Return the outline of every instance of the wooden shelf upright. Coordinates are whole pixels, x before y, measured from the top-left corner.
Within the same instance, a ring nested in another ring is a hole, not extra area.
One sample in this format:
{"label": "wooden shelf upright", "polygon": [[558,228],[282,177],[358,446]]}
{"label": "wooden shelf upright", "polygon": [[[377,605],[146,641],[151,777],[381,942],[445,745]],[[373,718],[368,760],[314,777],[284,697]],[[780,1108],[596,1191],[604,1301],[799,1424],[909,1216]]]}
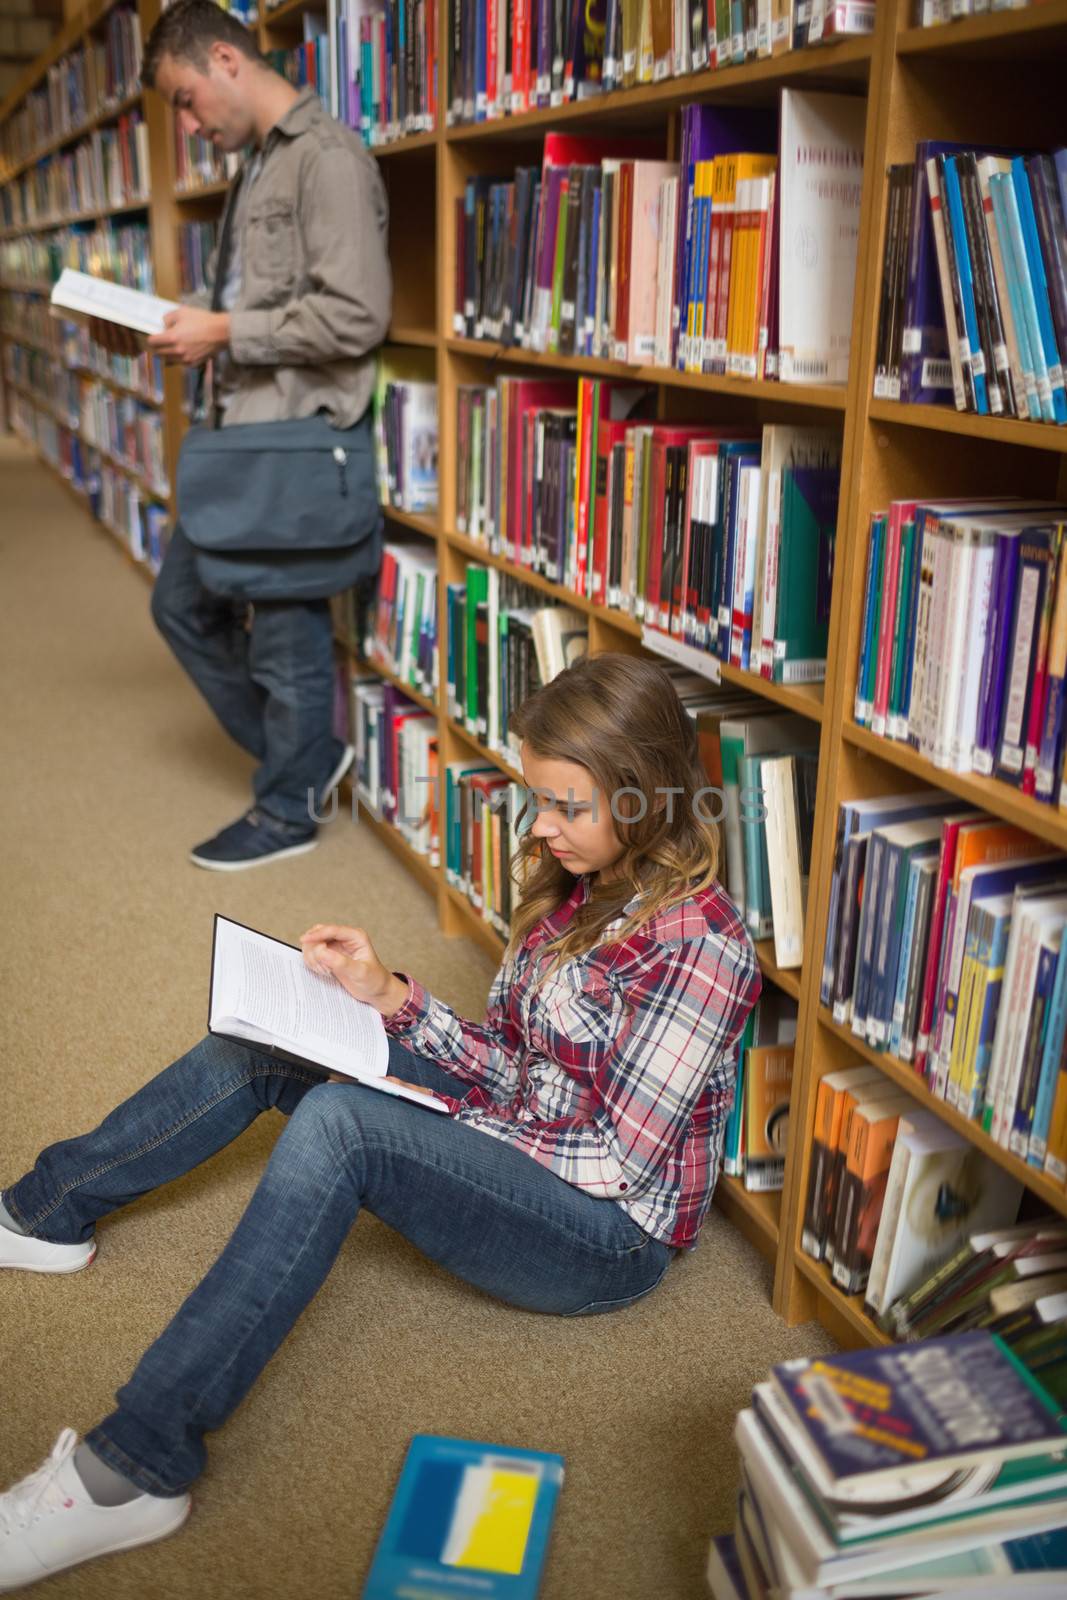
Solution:
{"label": "wooden shelf upright", "polygon": [[[469,560],[497,567],[588,614],[591,651],[644,652],[641,625],[509,563],[458,532],[455,515],[458,387],[537,366],[563,373],[626,377],[655,385],[660,420],[841,422],[843,455],[826,684],[786,689],[725,667],[720,677],[810,718],[819,727],[819,773],[803,963],[795,972],[777,968],[770,940],[757,949],[764,978],[798,999],[799,1019],[785,1186],[781,1194],[749,1194],[737,1180],[720,1180],[719,1205],[774,1262],[774,1303],[791,1323],[816,1316],[844,1343],[877,1342],[882,1338],[858,1304],[835,1289],[825,1268],[800,1252],[800,1226],[818,1081],[828,1071],[867,1058],[1003,1165],[1011,1164],[900,1064],[860,1048],[819,1008],[819,981],[837,808],[846,799],[935,783],[1067,849],[1067,816],[989,780],[942,775],[909,750],[878,739],[852,722],[869,515],[894,497],[974,493],[1067,496],[1067,430],[872,399],[888,163],[913,159],[916,142],[931,137],[1046,149],[1062,140],[1062,70],[1067,51],[1067,0],[977,16],[936,30],[915,29],[909,0],[879,0],[874,36],[605,95],[552,110],[467,126],[445,125],[374,148],[389,196],[394,295],[391,343],[436,376],[439,408],[439,510],[429,517],[386,510],[388,538],[431,544],[437,555],[440,659],[447,636],[446,585],[462,579]],[[596,360],[542,356],[453,335],[454,208],[469,175],[512,171],[518,163],[539,161],[545,132],[557,126],[602,133],[662,129],[668,154],[679,153],[681,108],[692,101],[773,105],[785,84],[857,95],[866,101],[865,161],[848,385],[841,388],[741,381]],[[156,94],[144,95],[153,178],[148,212],[159,293],[177,296],[177,230],[185,217],[218,215],[225,184],[176,194],[172,114]],[[501,935],[393,827],[367,816],[402,864],[434,898],[441,932],[469,937],[499,958]],[[481,754],[508,772],[508,765],[450,717],[442,682],[434,702],[419,702],[436,713],[440,764]],[[53,63],[105,15],[109,0],[93,0],[0,108],[0,126]],[[258,38],[265,49],[297,43],[311,0],[290,0],[261,18]],[[171,483],[183,427],[180,374],[170,371],[163,403]],[[1047,1204],[1067,1214],[1067,1193],[1023,1168],[1016,1174]],[[440,101],[444,107],[449,20],[441,4],[439,41]],[[161,0],[137,0],[145,38]],[[1026,92],[1004,92],[1004,62],[1019,71]],[[0,186],[30,162],[0,170]]]}

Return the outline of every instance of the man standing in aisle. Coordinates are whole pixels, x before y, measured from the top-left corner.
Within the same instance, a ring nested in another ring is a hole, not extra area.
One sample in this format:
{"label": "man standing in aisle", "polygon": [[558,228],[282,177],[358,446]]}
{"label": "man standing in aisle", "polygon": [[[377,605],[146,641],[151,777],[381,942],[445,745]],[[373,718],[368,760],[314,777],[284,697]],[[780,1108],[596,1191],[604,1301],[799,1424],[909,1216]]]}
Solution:
{"label": "man standing in aisle", "polygon": [[[281,422],[324,414],[333,430],[355,430],[361,460],[373,460],[368,409],[374,385],[374,351],[387,333],[391,311],[386,196],[378,168],[356,133],[329,117],[313,89],[297,90],[268,65],[249,30],[210,0],[180,0],[161,15],[145,46],[141,79],[172,104],[185,131],[199,134],[227,153],[252,147],[228,197],[205,292],[182,305],[148,344],[166,358],[194,366],[213,360],[214,425]],[[351,766],[353,751],[332,733],[333,655],[329,600],[256,599],[251,606],[214,592],[201,581],[195,549],[181,527],[181,493],[178,520],[154,591],[151,608],[157,625],[227,731],[260,763],[254,777],[254,805],[245,815],[193,850],[190,859],[202,868],[237,870],[310,850],[316,842],[315,812]],[[380,557],[381,513],[366,503],[372,476],[365,473],[351,515],[375,529],[364,556],[375,565]]]}

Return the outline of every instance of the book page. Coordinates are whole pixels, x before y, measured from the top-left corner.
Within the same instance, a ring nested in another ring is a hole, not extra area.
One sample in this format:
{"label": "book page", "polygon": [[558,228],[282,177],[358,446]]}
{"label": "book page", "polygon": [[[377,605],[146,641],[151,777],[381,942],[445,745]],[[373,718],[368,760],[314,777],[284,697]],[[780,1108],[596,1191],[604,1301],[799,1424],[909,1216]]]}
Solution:
{"label": "book page", "polygon": [[178,309],[177,303],[114,283],[67,267],[51,290],[51,309],[57,314],[67,313],[82,317],[96,317],[128,327],[143,334],[155,334],[163,331],[163,318],[171,311]]}
{"label": "book page", "polygon": [[218,916],[216,922],[210,1020],[211,1027],[278,1044],[334,1070],[361,1077],[384,1077],[388,1060],[388,1040],[380,1013],[348,994],[336,980],[309,972],[299,950]]}

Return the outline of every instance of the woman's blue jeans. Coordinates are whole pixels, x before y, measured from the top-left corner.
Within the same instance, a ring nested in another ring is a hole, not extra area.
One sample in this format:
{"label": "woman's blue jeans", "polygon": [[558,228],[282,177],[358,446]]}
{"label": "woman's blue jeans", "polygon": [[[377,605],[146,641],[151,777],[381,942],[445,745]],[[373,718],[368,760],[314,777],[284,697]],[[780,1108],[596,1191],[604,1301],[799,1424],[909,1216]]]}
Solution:
{"label": "woman's blue jeans", "polygon": [[[111,1112],[94,1132],[47,1147],[30,1172],[1,1196],[11,1216],[36,1237],[65,1244],[88,1240],[99,1217],[182,1175],[228,1144],[262,1112],[274,1107],[289,1116],[251,1201],[221,1255],[117,1393],[117,1409],[85,1437],[97,1455],[148,1493],[183,1493],[206,1465],[205,1434],[226,1422],[323,1282],[363,1206],[447,1270],[503,1301],[527,1310],[572,1316],[620,1309],[656,1288],[675,1252],[642,1231],[615,1202],[586,1195],[508,1144],[455,1120],[354,1083],[331,1083],[294,1065],[209,1036]],[[453,1074],[390,1040],[390,1073],[442,1092],[461,1093]]]}

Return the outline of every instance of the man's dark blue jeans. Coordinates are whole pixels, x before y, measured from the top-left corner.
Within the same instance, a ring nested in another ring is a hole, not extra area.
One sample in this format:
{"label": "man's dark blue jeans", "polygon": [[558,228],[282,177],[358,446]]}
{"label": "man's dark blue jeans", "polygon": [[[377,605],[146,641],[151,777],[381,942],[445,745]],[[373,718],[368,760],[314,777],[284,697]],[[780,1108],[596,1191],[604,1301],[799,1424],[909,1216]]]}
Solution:
{"label": "man's dark blue jeans", "polygon": [[[117,1409],[85,1436],[95,1454],[147,1492],[172,1496],[185,1491],[207,1463],[204,1436],[229,1417],[323,1283],[363,1206],[447,1270],[505,1303],[530,1311],[577,1317],[626,1307],[657,1287],[676,1251],[642,1231],[615,1201],[590,1197],[507,1143],[453,1118],[352,1082],[332,1082],[266,1054],[208,1036],[120,1105],[93,1132],[47,1147],[30,1172],[0,1196],[13,1219],[32,1235],[62,1244],[89,1240],[99,1217],[182,1175],[227,1145],[262,1112],[275,1107],[289,1117],[243,1217],[222,1253],[116,1395]],[[435,1091],[457,1095],[469,1088],[446,1069],[390,1040],[389,1073]]]}
{"label": "man's dark blue jeans", "polygon": [[331,616],[328,600],[256,602],[250,626],[246,626],[247,606],[205,590],[197,574],[194,549],[177,524],[152,594],[152,615],[161,633],[228,733],[260,763],[252,782],[257,806],[274,820],[311,827],[314,819],[309,808],[309,790],[317,800],[339,758],[342,747],[332,728],[334,681]]}

